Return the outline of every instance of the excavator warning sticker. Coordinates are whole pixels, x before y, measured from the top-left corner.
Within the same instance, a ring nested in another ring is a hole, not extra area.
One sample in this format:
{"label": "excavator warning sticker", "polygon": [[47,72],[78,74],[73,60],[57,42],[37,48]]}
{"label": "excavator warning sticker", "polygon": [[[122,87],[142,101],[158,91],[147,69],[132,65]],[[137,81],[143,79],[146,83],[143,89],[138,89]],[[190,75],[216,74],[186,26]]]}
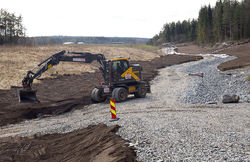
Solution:
{"label": "excavator warning sticker", "polygon": [[[121,77],[125,77],[125,79],[131,79],[131,77],[132,77],[137,80],[141,79],[136,75],[133,73],[136,73],[132,71],[132,67],[128,68],[121,76]],[[137,72],[137,71],[136,70],[136,72]]]}
{"label": "excavator warning sticker", "polygon": [[125,74],[125,79],[131,79],[131,74],[127,74],[126,76]]}
{"label": "excavator warning sticker", "polygon": [[78,62],[85,62],[87,60],[84,58],[73,58],[73,61]]}
{"label": "excavator warning sticker", "polygon": [[108,88],[104,88],[104,93],[109,93],[110,91],[110,89]]}

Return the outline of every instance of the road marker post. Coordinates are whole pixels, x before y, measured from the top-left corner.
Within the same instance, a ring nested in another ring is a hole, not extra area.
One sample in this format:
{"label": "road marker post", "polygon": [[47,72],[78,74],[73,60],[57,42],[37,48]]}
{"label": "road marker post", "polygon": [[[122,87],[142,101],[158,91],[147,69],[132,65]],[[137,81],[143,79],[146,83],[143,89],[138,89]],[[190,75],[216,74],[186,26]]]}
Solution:
{"label": "road marker post", "polygon": [[110,119],[110,122],[116,121],[120,119],[118,118],[117,118],[116,114],[115,101],[116,100],[110,99],[110,103],[111,113],[111,118],[113,119]]}

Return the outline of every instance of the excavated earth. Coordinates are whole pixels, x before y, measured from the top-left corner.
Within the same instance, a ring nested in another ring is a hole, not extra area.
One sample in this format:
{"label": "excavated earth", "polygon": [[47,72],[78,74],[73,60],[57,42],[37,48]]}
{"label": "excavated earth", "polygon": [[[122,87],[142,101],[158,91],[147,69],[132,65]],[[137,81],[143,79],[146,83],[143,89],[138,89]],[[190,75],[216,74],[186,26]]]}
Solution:
{"label": "excavated earth", "polygon": [[[128,142],[124,140],[119,136],[114,133],[119,129],[117,125],[108,127],[103,124],[92,126],[86,128],[64,134],[49,134],[41,136],[37,134],[33,136],[25,137],[8,137],[0,138],[0,161],[40,161],[44,160],[49,161],[136,161],[136,155],[132,147],[128,147]],[[82,109],[86,105],[91,104],[90,94],[92,90],[98,83],[98,72],[94,73],[84,73],[81,75],[67,75],[59,76],[54,79],[42,79],[39,84],[34,84],[33,86],[37,91],[37,95],[41,103],[37,104],[25,103],[18,103],[17,89],[13,88],[9,90],[0,90],[0,126],[3,128],[10,124],[15,124],[25,120],[45,118],[47,117],[61,115],[76,109]],[[172,65],[191,61],[195,61],[198,57],[190,56],[168,55],[148,61],[135,61],[143,66],[143,74],[144,80],[151,80],[157,75],[157,69]]]}
{"label": "excavated earth", "polygon": [[118,130],[119,126],[116,125],[108,127],[104,124],[94,125],[89,126],[85,129],[83,129],[69,133],[63,134],[49,134],[42,136],[37,135],[27,138],[17,137],[13,138],[4,138],[0,139],[0,161],[6,162],[9,161],[52,161],[50,162],[59,161],[130,161],[128,162],[135,161],[136,155],[133,148],[129,147],[127,142],[120,137],[114,134]]}

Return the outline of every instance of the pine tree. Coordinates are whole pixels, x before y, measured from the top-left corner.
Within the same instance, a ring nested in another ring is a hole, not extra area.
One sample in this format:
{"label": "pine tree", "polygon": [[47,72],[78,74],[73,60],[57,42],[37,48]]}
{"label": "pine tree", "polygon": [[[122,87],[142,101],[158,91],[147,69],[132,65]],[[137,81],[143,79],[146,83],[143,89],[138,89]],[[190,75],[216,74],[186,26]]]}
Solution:
{"label": "pine tree", "polygon": [[221,0],[217,2],[215,8],[214,7],[213,20],[213,31],[214,39],[217,43],[219,40],[219,42],[223,40],[222,27],[222,22],[223,8],[223,4]]}
{"label": "pine tree", "polygon": [[7,10],[1,9],[0,12],[0,44],[9,43],[13,44],[18,42],[18,40],[19,38],[24,36],[25,29],[22,24],[22,18],[21,16],[17,17],[13,13],[9,13]]}
{"label": "pine tree", "polygon": [[243,23],[244,29],[243,38],[250,38],[250,0],[244,0],[242,4],[244,9],[242,10],[244,11],[243,15],[245,16],[243,20],[244,25]]}
{"label": "pine tree", "polygon": [[207,6],[205,6],[201,8],[199,13],[198,22],[198,35],[197,39],[198,43],[204,43],[208,42],[207,33],[209,21],[208,20],[208,10]]}

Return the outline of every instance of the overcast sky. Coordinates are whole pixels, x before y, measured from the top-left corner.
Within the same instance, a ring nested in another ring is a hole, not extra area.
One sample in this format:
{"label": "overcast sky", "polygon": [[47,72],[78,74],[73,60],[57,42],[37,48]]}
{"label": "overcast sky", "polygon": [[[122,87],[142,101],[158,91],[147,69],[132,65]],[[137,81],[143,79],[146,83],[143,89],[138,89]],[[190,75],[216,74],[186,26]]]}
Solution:
{"label": "overcast sky", "polygon": [[151,38],[160,31],[165,23],[174,21],[197,18],[200,7],[206,4],[210,4],[214,6],[217,0],[0,0],[0,8],[3,8],[18,15],[21,14],[23,17],[23,23],[27,30],[27,36],[48,36],[55,35],[78,36],[110,36],[133,37],[142,37]]}

